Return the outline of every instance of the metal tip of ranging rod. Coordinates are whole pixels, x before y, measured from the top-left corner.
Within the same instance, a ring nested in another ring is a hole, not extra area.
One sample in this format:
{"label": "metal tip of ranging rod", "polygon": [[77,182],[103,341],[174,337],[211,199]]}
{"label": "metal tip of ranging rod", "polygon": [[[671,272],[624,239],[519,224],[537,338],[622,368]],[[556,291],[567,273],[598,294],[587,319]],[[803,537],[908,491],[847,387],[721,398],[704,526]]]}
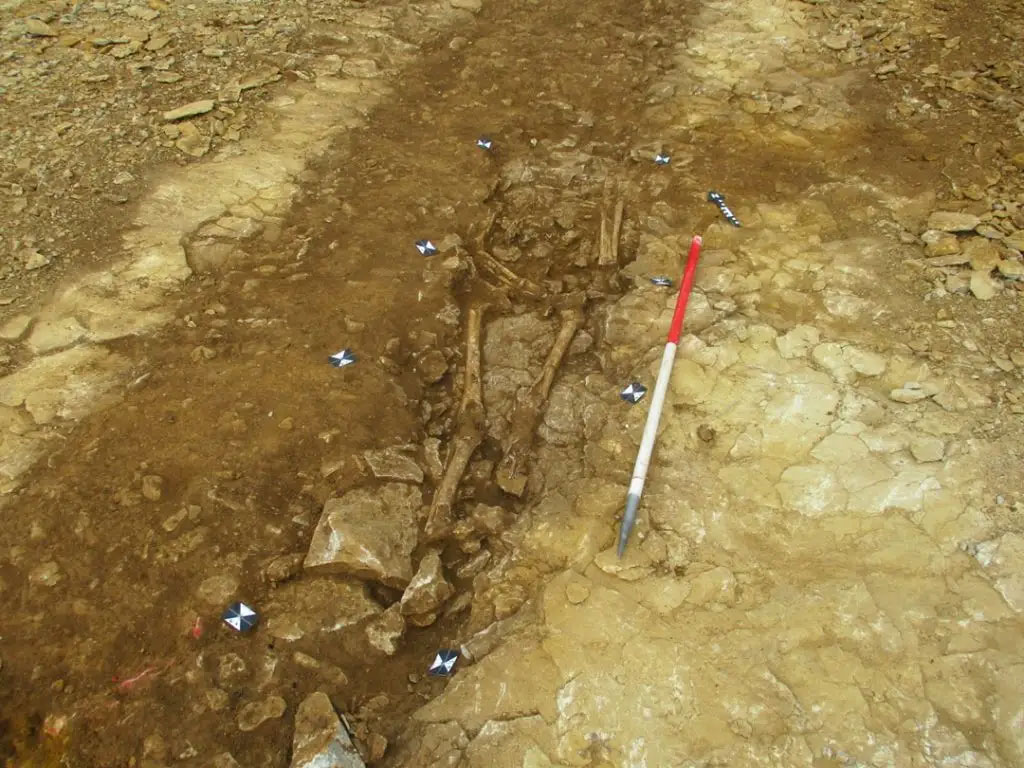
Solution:
{"label": "metal tip of ranging rod", "polygon": [[625,551],[631,531],[635,523],[636,515],[640,501],[640,496],[633,494],[629,494],[627,498],[625,511],[621,525],[618,542],[618,557],[621,558]]}

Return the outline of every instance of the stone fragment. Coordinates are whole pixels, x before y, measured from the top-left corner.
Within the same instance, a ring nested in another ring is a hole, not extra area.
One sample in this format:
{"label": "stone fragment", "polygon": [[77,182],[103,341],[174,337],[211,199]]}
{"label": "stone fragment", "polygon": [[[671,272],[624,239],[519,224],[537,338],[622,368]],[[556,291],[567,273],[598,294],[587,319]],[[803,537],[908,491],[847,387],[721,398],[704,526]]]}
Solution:
{"label": "stone fragment", "polygon": [[31,36],[38,37],[55,37],[58,35],[51,26],[44,22],[38,19],[29,17],[25,21],[26,33]]}
{"label": "stone fragment", "polygon": [[345,61],[342,66],[342,72],[349,77],[360,78],[374,78],[379,76],[380,72],[377,64],[374,60],[366,58],[353,58]]}
{"label": "stone fragment", "polygon": [[481,549],[461,566],[457,569],[456,574],[460,579],[466,579],[471,578],[479,573],[486,567],[492,556],[489,550],[485,549]]}
{"label": "stone fragment", "polygon": [[982,222],[979,217],[969,213],[946,211],[935,211],[929,217],[927,224],[927,229],[948,232],[971,232]]}
{"label": "stone fragment", "polygon": [[320,661],[313,657],[301,652],[297,652],[293,654],[293,661],[299,666],[317,672],[326,680],[338,687],[343,687],[348,685],[348,679],[344,672],[338,667],[332,664]]}
{"label": "stone fragment", "polygon": [[928,393],[923,389],[919,383],[913,382],[908,382],[902,387],[892,390],[889,396],[894,401],[908,404],[918,402],[928,397]]}
{"label": "stone fragment", "polygon": [[393,655],[398,651],[401,639],[404,635],[406,627],[400,604],[394,604],[367,625],[365,630],[368,643],[374,648],[389,656]]}
{"label": "stone fragment", "polygon": [[389,743],[387,738],[381,734],[377,733],[371,733],[364,741],[366,745],[368,753],[367,759],[370,764],[374,764],[381,760],[386,753]]}
{"label": "stone fragment", "polygon": [[922,239],[925,244],[925,252],[928,257],[950,257],[960,253],[960,247],[958,238],[954,234],[937,230],[929,230],[922,234]]}
{"label": "stone fragment", "polygon": [[991,278],[988,271],[977,270],[972,272],[969,284],[970,290],[974,297],[980,300],[985,301],[994,298],[1000,286]]}
{"label": "stone fragment", "polygon": [[991,241],[980,238],[972,238],[967,241],[963,250],[964,255],[968,257],[972,270],[988,273],[997,267],[1002,258],[1000,251]]}
{"label": "stone fragment", "polygon": [[378,489],[356,489],[340,497],[328,500],[313,536],[305,562],[305,569],[325,573],[339,573],[377,580],[391,587],[404,588],[412,578],[411,554],[418,540],[418,523],[417,516],[423,498],[417,488],[405,484],[389,483]]}
{"label": "stone fragment", "polygon": [[843,34],[827,34],[822,37],[822,43],[828,48],[835,51],[841,51],[846,50],[850,41],[848,36]]}
{"label": "stone fragment", "polygon": [[204,136],[192,123],[185,123],[180,128],[180,138],[175,142],[175,146],[184,153],[194,157],[201,157],[209,151],[211,140],[208,136]]}
{"label": "stone fragment", "polygon": [[201,601],[209,605],[220,605],[225,604],[236,595],[240,584],[236,577],[228,574],[219,574],[207,578],[199,585],[196,594]]}
{"label": "stone fragment", "polygon": [[952,255],[936,256],[928,258],[926,262],[929,266],[936,267],[942,267],[959,266],[968,262],[968,257],[964,254],[958,252]]}
{"label": "stone fragment", "polygon": [[283,582],[274,591],[262,609],[268,618],[267,630],[270,635],[289,642],[308,636],[315,640],[319,638],[330,638],[365,619],[378,613],[381,609],[370,597],[366,584],[355,580],[308,576],[300,579]]}
{"label": "stone fragment", "polygon": [[37,250],[31,250],[26,256],[24,264],[25,269],[31,271],[37,270],[49,265],[52,261],[51,257]]}
{"label": "stone fragment", "polygon": [[443,353],[439,350],[433,349],[420,356],[417,362],[417,369],[420,377],[423,382],[429,384],[435,383],[440,380],[444,376],[448,369],[448,363]]}
{"label": "stone fragment", "polygon": [[304,555],[300,553],[292,553],[273,557],[263,569],[263,575],[266,580],[274,584],[287,581],[295,577],[300,571]]}
{"label": "stone fragment", "polygon": [[224,709],[228,706],[231,697],[224,691],[218,688],[211,688],[204,691],[204,697],[207,705],[214,711],[220,711]]}
{"label": "stone fragment", "polygon": [[115,45],[109,49],[109,55],[116,59],[123,59],[135,54],[142,48],[142,41],[134,40],[126,43]]}
{"label": "stone fragment", "polygon": [[217,681],[220,686],[229,690],[236,688],[247,677],[247,667],[244,660],[237,654],[233,653],[228,653],[221,656],[218,663],[217,676]]}
{"label": "stone fragment", "polygon": [[20,339],[24,336],[32,322],[32,317],[25,314],[19,314],[12,317],[0,327],[0,339],[11,341],[16,341]]}
{"label": "stone fragment", "polygon": [[945,449],[944,443],[941,439],[930,436],[922,436],[912,440],[910,444],[910,450],[915,459],[921,462],[930,462],[939,461],[943,458]]}
{"label": "stone fragment", "polygon": [[1020,252],[1024,252],[1024,229],[1014,232],[1003,239],[1005,245],[1012,249]]}
{"label": "stone fragment", "polygon": [[241,768],[240,765],[230,752],[224,752],[215,756],[209,763],[209,768]]}
{"label": "stone fragment", "polygon": [[164,480],[160,475],[147,475],[142,478],[142,494],[145,499],[152,501],[159,501],[162,496]]}
{"label": "stone fragment", "polygon": [[582,579],[570,581],[566,586],[566,598],[572,605],[578,605],[584,602],[590,595],[591,589],[589,583]]}
{"label": "stone fragment", "polygon": [[356,748],[340,720],[327,694],[320,692],[315,692],[302,701],[296,711],[292,752],[291,768],[366,768]]}
{"label": "stone fragment", "polygon": [[619,557],[615,548],[610,548],[602,551],[594,559],[594,564],[606,573],[628,582],[637,581],[650,575],[654,569],[654,565],[644,549],[640,546],[629,546],[622,558]]}
{"label": "stone fragment", "polygon": [[363,453],[363,457],[375,477],[379,479],[386,479],[417,483],[422,483],[424,478],[423,471],[415,461],[394,447],[378,450],[368,450]]}
{"label": "stone fragment", "polygon": [[281,79],[280,71],[277,67],[269,66],[258,69],[242,78],[239,82],[239,89],[243,91],[263,86]]}
{"label": "stone fragment", "polygon": [[41,563],[32,569],[27,576],[30,583],[49,587],[55,586],[62,578],[58,564],[52,560]]}
{"label": "stone fragment", "polygon": [[237,724],[239,729],[244,732],[252,731],[269,720],[281,718],[286,709],[286,701],[279,696],[273,695],[261,701],[251,702],[242,706],[237,717]]}
{"label": "stone fragment", "polygon": [[435,611],[452,596],[454,590],[444,577],[443,566],[438,551],[430,551],[423,558],[415,575],[406,589],[401,599],[401,613],[406,616],[421,616]]}
{"label": "stone fragment", "polygon": [[1024,280],[1024,263],[1016,260],[1001,260],[997,267],[999,274],[1004,278],[1011,280],[1015,280],[1019,281]]}
{"label": "stone fragment", "polygon": [[160,11],[153,8],[146,8],[139,6],[131,6],[125,10],[125,14],[143,21],[152,21],[160,16]]}
{"label": "stone fragment", "polygon": [[193,102],[163,113],[163,119],[167,122],[172,122],[199,115],[212,111],[216,103],[214,99],[206,99]]}
{"label": "stone fragment", "polygon": [[886,369],[886,361],[882,356],[872,352],[854,347],[846,347],[843,352],[843,356],[853,370],[862,375],[867,376],[880,376]]}
{"label": "stone fragment", "polygon": [[454,8],[468,11],[472,13],[478,13],[482,7],[482,0],[449,0],[450,5]]}

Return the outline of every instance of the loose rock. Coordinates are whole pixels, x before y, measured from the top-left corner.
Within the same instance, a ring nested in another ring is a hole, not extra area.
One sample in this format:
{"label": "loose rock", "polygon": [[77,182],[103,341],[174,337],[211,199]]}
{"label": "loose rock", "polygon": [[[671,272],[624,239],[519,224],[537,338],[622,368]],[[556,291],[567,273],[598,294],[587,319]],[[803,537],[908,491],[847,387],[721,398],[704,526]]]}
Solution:
{"label": "loose rock", "polygon": [[968,213],[944,211],[934,211],[927,221],[927,228],[947,232],[971,232],[981,223],[980,217]]}
{"label": "loose rock", "polygon": [[196,593],[200,600],[209,605],[220,605],[227,602],[236,595],[240,583],[236,577],[224,573],[206,578],[199,586]]}
{"label": "loose rock", "polygon": [[929,395],[922,389],[920,384],[912,382],[904,385],[903,387],[895,389],[890,392],[890,398],[895,401],[908,404],[918,402],[926,398]]}
{"label": "loose rock", "polygon": [[307,697],[299,706],[295,718],[291,768],[366,768],[356,748],[341,722],[327,694],[316,692]]}
{"label": "loose rock", "polygon": [[313,536],[305,562],[305,569],[327,573],[339,573],[377,580],[389,586],[404,588],[412,578],[411,554],[418,540],[417,512],[422,504],[422,497],[418,488],[398,483],[389,483],[378,490],[358,489],[327,502]]}
{"label": "loose rock", "polygon": [[172,122],[206,113],[212,111],[216,103],[213,99],[207,99],[193,102],[163,113],[163,119],[167,122]]}
{"label": "loose rock", "polygon": [[401,600],[401,611],[404,616],[414,615],[418,616],[434,612],[453,594],[454,589],[445,579],[439,554],[435,551],[430,551],[421,561],[417,572],[408,586]]}
{"label": "loose rock", "polygon": [[444,376],[448,369],[448,362],[440,350],[435,349],[427,352],[421,356],[417,362],[417,369],[421,379],[424,383],[431,384],[437,382]]}
{"label": "loose rock", "polygon": [[27,35],[38,37],[56,37],[57,33],[46,23],[38,19],[28,17],[25,21]]}
{"label": "loose rock", "polygon": [[27,270],[33,271],[49,265],[53,261],[50,257],[37,250],[32,250],[27,256],[24,265]]}
{"label": "loose rock", "polygon": [[206,154],[210,148],[210,138],[202,134],[195,126],[190,123],[184,123],[180,129],[180,138],[175,142],[175,146],[184,153],[194,157],[200,157]]}
{"label": "loose rock", "polygon": [[301,652],[296,652],[293,656],[293,660],[298,666],[315,671],[332,684],[340,688],[348,685],[348,679],[344,672],[338,667],[332,664],[320,661],[313,657]]}
{"label": "loose rock", "polygon": [[248,703],[241,708],[238,715],[237,723],[240,730],[247,732],[254,730],[268,720],[280,718],[286,710],[286,702],[280,696],[270,696],[262,701]]}
{"label": "loose rock", "polygon": [[164,481],[163,478],[157,475],[147,475],[142,478],[142,494],[145,499],[152,501],[156,501],[161,500]]}
{"label": "loose rock", "polygon": [[372,647],[389,656],[396,653],[406,628],[405,620],[402,614],[400,604],[395,604],[388,608],[377,618],[368,624],[365,631],[367,640]]}
{"label": "loose rock", "polygon": [[362,455],[374,476],[380,479],[387,479],[418,483],[422,483],[424,477],[423,472],[419,465],[408,456],[393,448],[378,450],[368,450]]}
{"label": "loose rock", "polygon": [[985,301],[992,299],[996,295],[998,288],[998,284],[994,282],[987,271],[977,271],[972,272],[969,285],[971,293],[978,299]]}
{"label": "loose rock", "polygon": [[293,578],[300,570],[304,556],[300,553],[293,553],[276,557],[269,561],[263,571],[264,578],[271,583],[277,583],[286,581]]}

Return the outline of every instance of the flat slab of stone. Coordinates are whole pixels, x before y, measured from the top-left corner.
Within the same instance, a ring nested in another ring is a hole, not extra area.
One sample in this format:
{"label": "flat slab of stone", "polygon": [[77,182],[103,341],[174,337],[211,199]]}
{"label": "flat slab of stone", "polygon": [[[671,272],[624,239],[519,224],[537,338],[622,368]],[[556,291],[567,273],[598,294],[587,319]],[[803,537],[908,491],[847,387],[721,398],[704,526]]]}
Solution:
{"label": "flat slab of stone", "polygon": [[213,99],[206,99],[193,102],[163,113],[163,119],[168,122],[172,122],[190,117],[197,116],[212,111],[216,103]]}
{"label": "flat slab of stone", "polygon": [[404,588],[413,577],[411,554],[417,543],[419,530],[417,514],[422,504],[422,495],[417,487],[399,483],[390,483],[376,489],[356,489],[340,497],[328,500],[313,536],[304,565],[307,570],[320,573],[344,574],[378,581],[388,586]]}
{"label": "flat slab of stone", "polygon": [[303,578],[283,583],[275,589],[271,600],[266,603],[265,612],[268,617],[266,631],[278,640],[293,641],[306,636],[335,635],[363,619],[379,613],[380,609],[369,596],[366,585],[360,582],[334,578]]}
{"label": "flat slab of stone", "polygon": [[935,211],[929,217],[927,224],[928,230],[937,230],[947,232],[971,232],[981,223],[980,217],[968,213],[948,211]]}

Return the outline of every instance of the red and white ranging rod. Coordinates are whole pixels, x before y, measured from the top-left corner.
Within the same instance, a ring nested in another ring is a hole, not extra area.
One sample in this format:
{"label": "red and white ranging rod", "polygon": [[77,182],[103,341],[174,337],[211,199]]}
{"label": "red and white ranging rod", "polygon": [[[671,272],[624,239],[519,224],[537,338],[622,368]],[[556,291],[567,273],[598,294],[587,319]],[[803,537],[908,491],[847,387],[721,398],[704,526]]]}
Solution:
{"label": "red and white ranging rod", "polygon": [[702,245],[702,236],[693,237],[666,343],[640,445],[627,495],[625,511],[620,530],[618,545],[618,556],[622,557],[635,521],[652,455],[661,414],[673,367],[687,305],[692,288]]}

